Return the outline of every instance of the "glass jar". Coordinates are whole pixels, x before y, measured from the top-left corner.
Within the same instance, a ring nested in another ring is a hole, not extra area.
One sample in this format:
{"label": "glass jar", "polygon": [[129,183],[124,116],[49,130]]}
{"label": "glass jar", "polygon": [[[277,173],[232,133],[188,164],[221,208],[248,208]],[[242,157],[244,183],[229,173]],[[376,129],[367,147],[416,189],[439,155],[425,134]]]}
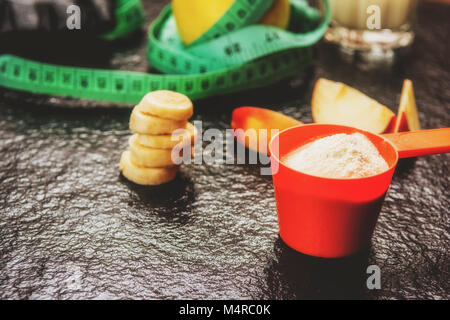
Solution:
{"label": "glass jar", "polygon": [[336,43],[345,48],[360,50],[369,50],[373,49],[384,50],[390,50],[408,46],[414,41],[414,32],[415,16],[418,0],[329,0],[332,12],[332,20],[331,25],[325,36],[325,40]]}

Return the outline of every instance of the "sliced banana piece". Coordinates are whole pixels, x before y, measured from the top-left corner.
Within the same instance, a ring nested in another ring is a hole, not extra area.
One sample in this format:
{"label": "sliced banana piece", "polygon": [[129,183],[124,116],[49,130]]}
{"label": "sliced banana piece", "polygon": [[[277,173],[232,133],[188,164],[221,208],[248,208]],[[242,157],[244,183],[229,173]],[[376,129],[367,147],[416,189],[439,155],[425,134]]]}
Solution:
{"label": "sliced banana piece", "polygon": [[146,113],[163,118],[178,120],[188,120],[193,114],[193,105],[190,99],[184,95],[176,92],[164,90],[160,90],[151,92],[144,96],[139,105],[144,113]]}
{"label": "sliced banana piece", "polygon": [[[132,161],[139,166],[154,168],[163,167],[168,167],[180,164],[183,162],[182,155],[183,157],[183,149],[163,149],[146,147],[141,145],[137,142],[137,134],[131,136],[129,141],[131,156]],[[172,153],[179,153],[174,155],[174,159],[172,159]],[[174,161],[180,162],[176,164]]]}
{"label": "sliced banana piece", "polygon": [[151,115],[146,113],[142,111],[142,109],[138,104],[133,110],[130,119],[130,129],[135,132],[142,134],[158,135],[161,134],[171,134],[174,130],[182,128],[186,128],[187,122],[186,120],[175,120],[167,119]]}
{"label": "sliced banana piece", "polygon": [[183,146],[189,144],[194,144],[197,139],[198,131],[196,127],[192,123],[187,123],[186,127],[182,129],[177,129],[171,134],[157,135],[137,134],[137,141],[139,144],[147,147],[165,149],[172,149],[181,142]]}
{"label": "sliced banana piece", "polygon": [[120,164],[120,169],[125,177],[129,180],[137,184],[144,185],[159,185],[170,181],[174,179],[176,175],[179,170],[179,166],[164,168],[147,168],[141,167],[133,163],[131,159],[131,151],[126,151],[122,153]]}

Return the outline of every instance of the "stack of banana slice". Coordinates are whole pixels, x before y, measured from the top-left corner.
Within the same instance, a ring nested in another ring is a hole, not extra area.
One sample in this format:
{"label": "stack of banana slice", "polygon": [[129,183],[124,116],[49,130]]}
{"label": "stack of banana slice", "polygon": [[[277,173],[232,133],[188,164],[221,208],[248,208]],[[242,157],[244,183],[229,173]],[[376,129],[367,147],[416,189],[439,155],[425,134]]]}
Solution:
{"label": "stack of banana slice", "polygon": [[184,95],[176,92],[164,90],[149,92],[133,110],[130,119],[130,129],[135,133],[129,140],[130,149],[122,153],[120,164],[120,169],[125,177],[132,182],[142,185],[159,185],[173,180],[179,170],[179,165],[175,164],[172,155],[173,148],[182,149],[178,147],[193,146],[197,137],[197,130],[194,125],[188,122],[193,113],[193,105],[190,99]]}

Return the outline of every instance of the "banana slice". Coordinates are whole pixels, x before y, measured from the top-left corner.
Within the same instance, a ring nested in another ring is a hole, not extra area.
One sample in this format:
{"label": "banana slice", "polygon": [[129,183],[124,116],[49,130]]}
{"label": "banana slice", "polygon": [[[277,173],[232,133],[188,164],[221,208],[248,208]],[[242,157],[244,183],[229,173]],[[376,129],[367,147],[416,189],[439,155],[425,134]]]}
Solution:
{"label": "banana slice", "polygon": [[140,167],[133,163],[131,159],[131,151],[126,151],[122,153],[120,164],[120,169],[125,177],[129,180],[137,184],[144,185],[159,185],[170,181],[174,179],[176,175],[179,170],[179,166],[164,168],[146,168]]}
{"label": "banana slice", "polygon": [[164,90],[160,90],[151,92],[144,96],[139,105],[142,111],[145,113],[159,117],[180,121],[189,119],[193,113],[193,105],[190,99],[184,95],[176,92]]}
{"label": "banana slice", "polygon": [[[176,165],[182,163],[175,163],[172,159],[172,155],[173,149],[167,149],[151,148],[140,145],[137,140],[137,134],[131,136],[129,141],[131,156],[132,161],[139,166],[153,168],[164,167],[168,167]],[[182,151],[184,149],[177,149],[181,157],[183,156]]]}
{"label": "banana slice", "polygon": [[180,121],[163,118],[144,113],[140,104],[133,109],[130,119],[130,129],[135,132],[142,134],[158,135],[161,134],[171,134],[174,130],[182,128],[186,128],[187,122],[185,119]]}
{"label": "banana slice", "polygon": [[172,149],[181,142],[183,146],[189,144],[194,144],[197,139],[198,131],[196,127],[190,123],[187,123],[186,127],[182,129],[178,129],[171,134],[157,135],[153,135],[137,134],[137,142],[141,145],[147,147],[153,148],[168,149]]}

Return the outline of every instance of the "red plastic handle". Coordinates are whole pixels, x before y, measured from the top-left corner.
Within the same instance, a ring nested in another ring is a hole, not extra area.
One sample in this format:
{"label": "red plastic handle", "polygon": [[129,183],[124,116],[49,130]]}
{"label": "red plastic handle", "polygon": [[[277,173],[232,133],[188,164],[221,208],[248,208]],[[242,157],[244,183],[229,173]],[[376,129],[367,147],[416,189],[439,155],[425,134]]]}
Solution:
{"label": "red plastic handle", "polygon": [[450,153],[450,128],[444,128],[440,129],[413,131],[381,135],[389,140],[397,147],[400,158],[405,158],[429,155],[445,153]]}

